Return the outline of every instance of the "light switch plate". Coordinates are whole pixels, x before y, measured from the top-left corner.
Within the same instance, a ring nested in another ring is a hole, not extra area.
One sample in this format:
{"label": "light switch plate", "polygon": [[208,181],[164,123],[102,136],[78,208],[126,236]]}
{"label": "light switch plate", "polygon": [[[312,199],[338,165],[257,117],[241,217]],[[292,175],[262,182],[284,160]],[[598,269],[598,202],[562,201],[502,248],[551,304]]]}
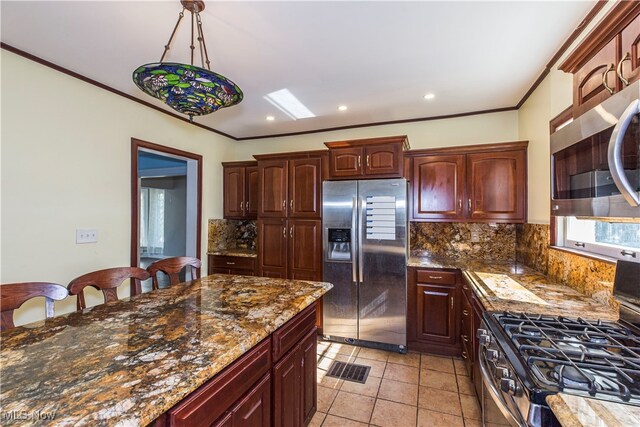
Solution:
{"label": "light switch plate", "polygon": [[76,243],[79,244],[90,243],[94,243],[98,242],[98,229],[76,229]]}

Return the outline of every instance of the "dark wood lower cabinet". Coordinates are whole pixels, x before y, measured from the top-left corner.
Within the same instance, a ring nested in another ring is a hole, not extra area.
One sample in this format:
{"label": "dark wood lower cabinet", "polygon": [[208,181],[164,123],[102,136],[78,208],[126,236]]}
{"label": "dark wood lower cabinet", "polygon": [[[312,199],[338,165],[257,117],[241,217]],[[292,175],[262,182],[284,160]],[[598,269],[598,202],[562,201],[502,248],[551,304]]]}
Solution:
{"label": "dark wood lower cabinet", "polygon": [[472,285],[468,283],[466,278],[463,275],[461,291],[462,297],[461,330],[462,354],[468,372],[474,384],[478,396],[481,396],[482,388],[482,379],[479,366],[479,343],[476,334],[477,329],[481,327],[482,317],[485,310],[472,289]]}
{"label": "dark wood lower cabinet", "polygon": [[307,425],[315,414],[317,406],[316,351],[317,332],[315,327],[316,303],[313,303],[259,344],[150,424],[156,427],[172,426],[261,427],[273,426],[294,427]]}
{"label": "dark wood lower cabinet", "polygon": [[256,258],[254,257],[231,256],[219,255],[208,255],[208,274],[224,274],[239,275],[256,276]]}
{"label": "dark wood lower cabinet", "polygon": [[460,355],[459,324],[459,273],[455,271],[409,268],[408,273],[408,314],[407,318],[408,346],[411,350],[454,356]]}

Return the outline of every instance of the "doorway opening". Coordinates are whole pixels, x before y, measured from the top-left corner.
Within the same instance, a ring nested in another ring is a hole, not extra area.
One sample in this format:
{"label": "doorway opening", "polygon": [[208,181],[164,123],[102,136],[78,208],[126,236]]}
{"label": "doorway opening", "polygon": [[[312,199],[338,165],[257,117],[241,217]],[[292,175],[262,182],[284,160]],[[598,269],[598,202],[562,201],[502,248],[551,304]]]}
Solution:
{"label": "doorway opening", "polygon": [[[143,268],[160,259],[178,256],[187,256],[200,258],[201,232],[202,156],[184,151],[132,138],[131,200],[132,204],[131,229],[131,265]],[[151,279],[142,283],[143,292],[151,291]],[[168,277],[160,277],[160,286],[168,285]],[[181,275],[181,280],[189,279]]]}

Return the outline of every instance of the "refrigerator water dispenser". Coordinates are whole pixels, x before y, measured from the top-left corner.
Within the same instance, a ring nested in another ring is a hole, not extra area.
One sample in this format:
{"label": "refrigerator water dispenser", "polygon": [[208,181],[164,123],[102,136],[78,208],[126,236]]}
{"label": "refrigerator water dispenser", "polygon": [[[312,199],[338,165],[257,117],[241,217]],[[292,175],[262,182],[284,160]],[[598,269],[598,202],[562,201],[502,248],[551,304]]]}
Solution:
{"label": "refrigerator water dispenser", "polygon": [[351,261],[351,228],[328,228],[328,244],[327,259],[337,261]]}

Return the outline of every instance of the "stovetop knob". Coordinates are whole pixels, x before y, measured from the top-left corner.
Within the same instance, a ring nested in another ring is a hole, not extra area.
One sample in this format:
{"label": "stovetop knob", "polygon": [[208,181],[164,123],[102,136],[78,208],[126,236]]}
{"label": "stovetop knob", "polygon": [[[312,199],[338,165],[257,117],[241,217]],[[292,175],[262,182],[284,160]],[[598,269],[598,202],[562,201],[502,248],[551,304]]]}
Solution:
{"label": "stovetop knob", "polygon": [[491,342],[491,337],[487,331],[487,330],[482,329],[478,329],[477,331],[477,335],[479,342],[480,345],[488,346]]}
{"label": "stovetop knob", "polygon": [[522,390],[519,386],[515,381],[515,380],[508,378],[502,378],[500,381],[500,386],[502,391],[516,397],[521,395],[522,394]]}
{"label": "stovetop knob", "polygon": [[501,367],[497,367],[495,371],[498,378],[510,378],[511,376],[509,369]]}
{"label": "stovetop knob", "polygon": [[497,350],[491,349],[487,349],[486,352],[486,356],[487,360],[494,362],[497,362],[499,358],[499,353]]}

